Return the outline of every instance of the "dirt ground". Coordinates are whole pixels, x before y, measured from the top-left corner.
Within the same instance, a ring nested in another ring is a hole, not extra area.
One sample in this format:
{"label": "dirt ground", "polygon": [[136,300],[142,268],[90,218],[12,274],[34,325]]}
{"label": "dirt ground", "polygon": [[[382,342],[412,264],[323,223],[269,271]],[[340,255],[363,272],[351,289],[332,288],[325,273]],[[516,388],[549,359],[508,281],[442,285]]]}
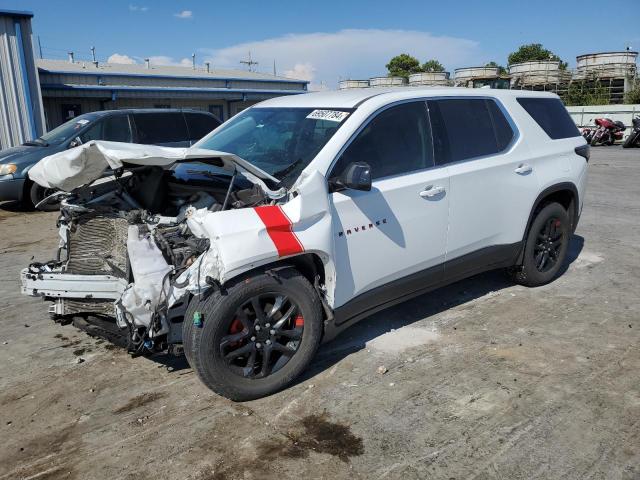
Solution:
{"label": "dirt ground", "polygon": [[[21,212],[12,204],[0,205],[0,339],[0,479],[254,479],[285,478],[414,479],[639,479],[640,472],[640,149],[626,151],[616,147],[593,148],[588,191],[583,216],[571,244],[570,261],[563,276],[548,286],[530,290],[508,283],[499,271],[480,275],[372,316],[322,348],[310,371],[296,386],[266,399],[237,404],[210,393],[199,381],[184,361],[164,358],[131,358],[127,353],[70,327],[52,323],[41,300],[19,295],[18,271],[33,258],[49,259],[56,243],[55,214]],[[380,365],[389,369],[386,374],[376,373]]]}

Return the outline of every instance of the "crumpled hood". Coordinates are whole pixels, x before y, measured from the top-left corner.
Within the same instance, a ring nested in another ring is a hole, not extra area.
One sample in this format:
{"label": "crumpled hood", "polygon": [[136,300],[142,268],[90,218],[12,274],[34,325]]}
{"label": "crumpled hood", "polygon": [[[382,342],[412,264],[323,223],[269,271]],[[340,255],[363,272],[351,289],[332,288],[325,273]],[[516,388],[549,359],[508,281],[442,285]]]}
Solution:
{"label": "crumpled hood", "polygon": [[158,166],[167,168],[177,162],[182,161],[200,159],[218,159],[221,167],[232,172],[237,164],[258,178],[277,182],[278,180],[233,154],[197,148],[178,148],[105,141],[91,141],[84,145],[57,153],[44,158],[35,165],[29,172],[29,177],[38,184],[46,188],[54,188],[69,192],[81,186],[86,185],[101,177],[108,168],[115,169],[121,168],[126,164],[145,166]]}

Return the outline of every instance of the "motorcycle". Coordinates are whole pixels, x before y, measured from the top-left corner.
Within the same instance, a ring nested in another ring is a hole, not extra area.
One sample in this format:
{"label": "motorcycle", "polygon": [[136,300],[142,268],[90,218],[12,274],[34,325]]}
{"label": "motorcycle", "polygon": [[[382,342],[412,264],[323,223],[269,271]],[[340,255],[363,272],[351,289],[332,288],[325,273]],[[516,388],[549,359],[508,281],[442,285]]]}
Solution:
{"label": "motorcycle", "polygon": [[593,136],[595,132],[595,129],[589,128],[587,127],[582,129],[582,135],[585,139],[588,144],[590,144]]}
{"label": "motorcycle", "polygon": [[633,125],[633,129],[631,133],[627,138],[623,145],[623,149],[624,148],[640,147],[640,117],[636,117],[632,119]]}
{"label": "motorcycle", "polygon": [[613,145],[616,140],[622,140],[624,132],[626,128],[624,124],[620,121],[616,121],[606,118],[598,118],[594,120],[597,127],[591,137],[590,141],[591,147],[599,144],[606,145]]}

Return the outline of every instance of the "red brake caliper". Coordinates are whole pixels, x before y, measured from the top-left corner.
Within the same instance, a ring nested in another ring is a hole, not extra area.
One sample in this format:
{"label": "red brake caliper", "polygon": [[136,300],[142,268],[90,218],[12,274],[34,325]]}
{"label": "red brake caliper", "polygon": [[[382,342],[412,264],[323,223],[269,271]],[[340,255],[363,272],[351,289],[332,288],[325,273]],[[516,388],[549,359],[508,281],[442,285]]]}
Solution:
{"label": "red brake caliper", "polygon": [[[244,328],[244,327],[241,321],[237,318],[232,321],[232,322],[229,329],[229,334],[233,334],[241,332]],[[236,346],[238,345],[242,342],[241,341],[235,342],[230,346]]]}
{"label": "red brake caliper", "polygon": [[304,319],[302,315],[298,315],[295,319],[294,322],[294,326],[295,328],[299,328],[304,326]]}

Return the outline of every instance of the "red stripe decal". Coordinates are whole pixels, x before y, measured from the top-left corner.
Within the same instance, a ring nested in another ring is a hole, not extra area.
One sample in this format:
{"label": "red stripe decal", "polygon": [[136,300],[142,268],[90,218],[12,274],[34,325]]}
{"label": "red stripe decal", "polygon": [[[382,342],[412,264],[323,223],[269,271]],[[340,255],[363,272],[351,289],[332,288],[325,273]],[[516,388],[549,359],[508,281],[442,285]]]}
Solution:
{"label": "red stripe decal", "polygon": [[262,206],[253,208],[266,227],[269,236],[273,242],[277,250],[280,257],[300,253],[305,250],[295,234],[292,230],[292,223],[283,211],[280,206]]}

